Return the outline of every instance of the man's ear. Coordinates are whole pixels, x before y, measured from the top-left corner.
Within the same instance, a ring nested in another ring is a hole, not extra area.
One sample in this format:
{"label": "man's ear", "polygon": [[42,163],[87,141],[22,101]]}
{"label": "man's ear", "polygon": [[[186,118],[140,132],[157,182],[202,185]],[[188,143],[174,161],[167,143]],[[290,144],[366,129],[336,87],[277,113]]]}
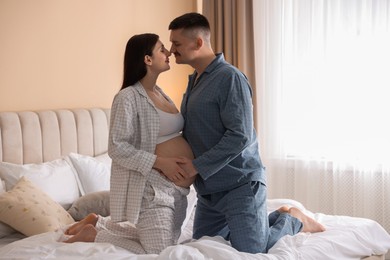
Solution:
{"label": "man's ear", "polygon": [[144,60],[145,64],[147,65],[151,65],[152,64],[152,60],[150,56],[149,55],[145,55]]}
{"label": "man's ear", "polygon": [[197,37],[196,40],[196,49],[198,50],[203,46],[204,42],[204,41],[201,37]]}

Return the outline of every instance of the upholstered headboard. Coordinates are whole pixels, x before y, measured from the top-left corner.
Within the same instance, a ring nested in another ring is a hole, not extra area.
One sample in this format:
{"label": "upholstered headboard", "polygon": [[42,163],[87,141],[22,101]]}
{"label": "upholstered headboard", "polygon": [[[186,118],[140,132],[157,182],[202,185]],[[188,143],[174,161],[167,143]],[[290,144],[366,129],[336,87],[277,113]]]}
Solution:
{"label": "upholstered headboard", "polygon": [[88,109],[68,109],[14,112],[0,112],[0,161],[18,164],[35,163],[40,163],[49,161],[60,158],[67,155],[71,152],[92,156],[96,156],[105,153],[107,149],[110,109],[90,108]]}

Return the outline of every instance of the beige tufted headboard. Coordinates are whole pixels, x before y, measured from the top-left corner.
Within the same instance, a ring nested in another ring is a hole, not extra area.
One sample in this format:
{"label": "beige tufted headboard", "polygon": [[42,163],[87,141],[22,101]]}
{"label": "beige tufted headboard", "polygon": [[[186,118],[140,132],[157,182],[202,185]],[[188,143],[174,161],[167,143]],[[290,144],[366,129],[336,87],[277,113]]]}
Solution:
{"label": "beige tufted headboard", "polygon": [[18,164],[35,163],[40,163],[60,158],[72,152],[92,156],[100,155],[107,151],[110,109],[92,108],[90,109],[68,109],[18,112],[0,112],[0,161]]}

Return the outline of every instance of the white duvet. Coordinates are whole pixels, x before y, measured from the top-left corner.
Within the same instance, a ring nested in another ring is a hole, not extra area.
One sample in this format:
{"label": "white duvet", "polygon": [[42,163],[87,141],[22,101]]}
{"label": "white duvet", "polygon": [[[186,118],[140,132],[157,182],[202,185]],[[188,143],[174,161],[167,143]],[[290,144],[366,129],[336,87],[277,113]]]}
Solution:
{"label": "white duvet", "polygon": [[[37,235],[13,242],[0,247],[0,259],[107,259],[111,260],[128,259],[146,260],[153,259],[159,259],[163,260],[172,259],[182,260],[187,259],[201,260],[205,259],[230,259],[234,260],[245,259],[285,259],[322,260],[335,259],[339,260],[348,259],[360,259],[365,256],[385,254],[390,248],[390,236],[377,222],[367,219],[342,216],[325,215],[320,213],[314,214],[309,211],[304,211],[327,227],[327,231],[320,233],[300,233],[294,236],[286,236],[279,240],[270,250],[268,254],[251,254],[239,252],[232,248],[229,243],[220,237],[204,237],[195,241],[184,242],[178,245],[169,247],[158,255],[135,255],[121,248],[105,243],[77,243],[69,244],[58,242],[63,236],[62,230]],[[287,200],[269,200],[269,210],[273,210],[285,203],[303,208],[298,202]],[[191,220],[182,234],[181,242],[190,236]]]}

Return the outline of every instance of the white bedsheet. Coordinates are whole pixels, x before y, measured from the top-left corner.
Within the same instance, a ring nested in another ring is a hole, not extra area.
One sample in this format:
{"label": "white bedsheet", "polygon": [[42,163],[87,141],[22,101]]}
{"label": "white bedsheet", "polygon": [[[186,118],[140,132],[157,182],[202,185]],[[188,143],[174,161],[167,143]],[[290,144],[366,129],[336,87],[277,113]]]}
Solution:
{"label": "white bedsheet", "polygon": [[[219,237],[204,237],[196,241],[187,242],[179,245],[168,247],[158,255],[135,255],[125,250],[106,243],[77,243],[69,244],[57,242],[62,236],[62,231],[50,232],[26,238],[0,247],[0,259],[107,259],[111,260],[128,259],[146,260],[157,259],[175,259],[179,260],[188,259],[234,259],[297,259],[310,260],[335,259],[339,260],[348,259],[360,259],[365,256],[385,254],[390,248],[390,236],[377,222],[367,219],[340,216],[326,215],[318,213],[314,214],[306,210],[306,212],[326,226],[327,230],[321,233],[300,233],[294,236],[285,236],[274,245],[267,254],[251,254],[239,252],[232,248],[228,242]],[[269,200],[269,211],[287,202],[298,207],[303,207],[297,202],[286,200]],[[191,228],[191,222],[189,222],[188,228]],[[187,235],[191,232],[182,232]]]}

